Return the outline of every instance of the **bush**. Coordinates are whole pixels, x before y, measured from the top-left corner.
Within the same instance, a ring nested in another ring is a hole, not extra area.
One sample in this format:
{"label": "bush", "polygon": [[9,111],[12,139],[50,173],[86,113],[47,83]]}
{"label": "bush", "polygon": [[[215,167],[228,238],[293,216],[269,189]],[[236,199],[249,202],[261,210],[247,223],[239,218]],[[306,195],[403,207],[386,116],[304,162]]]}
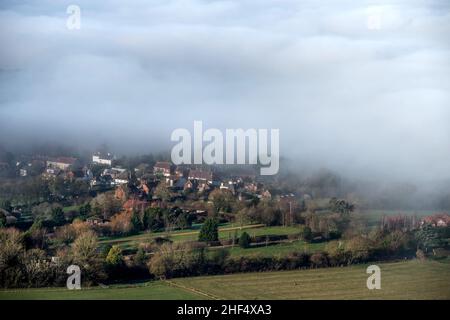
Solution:
{"label": "bush", "polygon": [[310,258],[311,263],[313,267],[323,267],[328,266],[328,261],[327,257],[325,253],[317,252],[318,253],[314,253]]}
{"label": "bush", "polygon": [[129,212],[123,212],[113,216],[111,219],[110,227],[113,235],[124,236],[132,234],[135,232],[135,226],[133,223],[132,219],[133,213]]}
{"label": "bush", "polygon": [[106,260],[106,258],[108,255],[112,247],[112,245],[110,244],[104,244],[106,245],[102,245],[100,249],[100,256]]}
{"label": "bush", "polygon": [[147,208],[144,212],[143,222],[144,226],[143,225],[144,229],[149,230],[156,232],[162,230],[164,227],[164,217],[163,219],[164,214],[163,210],[159,208]]}
{"label": "bush", "polygon": [[212,218],[208,218],[204,223],[199,233],[199,237],[198,239],[199,241],[208,242],[218,241],[218,223],[216,219]]}
{"label": "bush", "polygon": [[2,228],[6,226],[7,218],[6,220],[6,216],[1,210],[0,212],[0,228]]}
{"label": "bush", "polygon": [[419,259],[421,261],[425,261],[426,259],[425,253],[421,250],[419,248],[416,252],[416,256],[418,260]]}
{"label": "bush", "polygon": [[108,276],[108,279],[113,280],[122,280],[127,277],[128,277],[127,272],[128,271],[124,262],[122,251],[117,245],[113,245],[109,251],[106,257],[105,262],[106,262],[105,269]]}
{"label": "bush", "polygon": [[221,248],[219,249],[214,250],[211,256],[211,261],[215,264],[222,267],[225,266],[225,265],[230,254],[228,250],[226,249]]}
{"label": "bush", "polygon": [[60,207],[56,207],[51,210],[51,218],[54,224],[54,225],[59,226],[63,225],[66,221],[63,209]]}
{"label": "bush", "polygon": [[80,234],[73,243],[71,247],[70,255],[72,259],[73,264],[77,265],[81,268],[82,274],[82,280],[85,284],[89,285],[97,282],[105,278],[102,261],[100,256],[97,252],[98,242],[97,237],[93,231],[87,231]]}
{"label": "bush", "polygon": [[166,243],[161,246],[158,252],[153,255],[148,264],[149,272],[159,278],[167,278],[202,274],[201,273],[205,266],[205,260],[203,248],[194,248],[190,245],[185,243],[174,243],[176,244]]}
{"label": "bush", "polygon": [[328,255],[329,263],[330,265],[335,266],[344,265],[348,263],[348,251],[345,251],[343,244],[339,241],[331,241],[327,244],[326,249],[326,251]]}
{"label": "bush", "polygon": [[0,286],[4,288],[23,287],[38,287],[62,285],[61,279],[66,279],[65,269],[64,268],[65,264],[61,263],[51,263],[44,250],[38,249],[33,249],[26,251],[23,242],[23,238],[24,234],[14,229],[7,229],[5,230],[0,230]]}
{"label": "bush", "polygon": [[136,253],[133,258],[134,265],[138,266],[142,266],[145,265],[147,258],[146,260],[146,255],[144,249],[141,247],[139,247]]}
{"label": "bush", "polygon": [[106,260],[106,263],[111,266],[119,266],[123,264],[124,262],[123,258],[122,251],[118,246],[114,245],[113,245],[109,251],[107,256],[105,260]]}
{"label": "bush", "polygon": [[47,258],[45,251],[38,249],[33,249],[27,251],[23,257],[24,269],[26,276],[26,282],[23,283],[28,287],[38,287],[51,286],[56,284],[55,282],[56,278],[61,277],[65,272],[64,267],[60,265],[50,262]]}
{"label": "bush", "polygon": [[12,229],[2,229],[0,232],[0,284],[2,288],[19,287],[23,282],[25,275],[23,268],[23,256],[25,251],[22,239],[22,235],[18,230]]}
{"label": "bush", "polygon": [[302,231],[301,234],[301,236],[304,241],[308,241],[308,242],[312,240],[313,239],[313,235],[312,231],[310,227],[305,226]]}
{"label": "bush", "polygon": [[239,238],[239,246],[242,248],[246,248],[250,247],[251,239],[248,233],[247,232],[243,232]]}
{"label": "bush", "polygon": [[346,242],[345,246],[346,252],[349,258],[349,264],[356,263],[366,262],[370,256],[371,245],[369,240],[361,236],[356,236]]}

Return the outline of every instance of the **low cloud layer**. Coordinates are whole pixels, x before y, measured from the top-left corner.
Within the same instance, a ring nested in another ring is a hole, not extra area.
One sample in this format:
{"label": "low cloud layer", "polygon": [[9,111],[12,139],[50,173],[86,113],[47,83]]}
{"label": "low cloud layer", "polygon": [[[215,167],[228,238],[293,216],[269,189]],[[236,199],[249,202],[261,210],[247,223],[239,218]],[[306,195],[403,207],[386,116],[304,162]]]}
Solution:
{"label": "low cloud layer", "polygon": [[[91,1],[25,1],[2,1],[0,7],[0,143],[9,146],[25,145],[49,140],[76,144],[89,149],[105,141],[117,150],[144,153],[171,145],[170,134],[175,128],[184,127],[192,130],[193,120],[202,120],[206,127],[231,128],[280,128],[281,156],[360,175],[366,174],[409,179],[450,179],[450,3],[446,1],[386,1],[383,5],[373,6],[373,1],[288,1],[266,0],[228,1],[185,0],[171,1],[109,1],[102,4]],[[66,29],[66,7],[76,3],[81,9],[81,30]]]}

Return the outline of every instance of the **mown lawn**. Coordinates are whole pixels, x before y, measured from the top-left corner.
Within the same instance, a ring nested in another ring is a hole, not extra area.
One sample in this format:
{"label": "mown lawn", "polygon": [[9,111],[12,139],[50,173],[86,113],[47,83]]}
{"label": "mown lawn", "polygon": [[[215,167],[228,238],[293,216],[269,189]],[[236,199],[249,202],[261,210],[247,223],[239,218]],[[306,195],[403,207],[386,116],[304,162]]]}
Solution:
{"label": "mown lawn", "polygon": [[105,288],[97,287],[79,290],[69,290],[65,288],[24,289],[16,290],[0,291],[0,300],[10,299],[15,300],[38,300],[42,299],[57,300],[97,300],[105,299],[126,300],[190,300],[203,299],[203,296],[180,288],[171,286],[166,283],[159,281],[155,281],[139,285],[124,286],[116,286],[109,288]]}
{"label": "mown lawn", "polygon": [[[197,241],[199,230],[187,229],[189,230],[180,230],[174,231],[169,234],[164,232],[148,233],[139,233],[141,234],[126,237],[114,238],[106,238],[100,239],[100,244],[112,244],[117,245],[123,249],[137,249],[138,245],[143,242],[149,242],[156,237],[163,236],[168,238],[175,242],[190,241]],[[219,237],[221,240],[232,239],[236,232],[238,238],[244,230],[252,236],[271,235],[289,235],[298,234],[301,230],[297,227],[281,227],[283,226],[265,227],[262,225],[248,225],[241,228],[230,225],[226,225],[219,228]]]}
{"label": "mown lawn", "polygon": [[209,298],[224,299],[397,299],[450,299],[450,264],[433,261],[421,262],[416,260],[391,263],[376,263],[381,269],[381,290],[368,290],[366,286],[367,277],[366,270],[367,265],[362,265],[346,267],[270,272],[251,273],[228,275],[170,279],[171,286],[168,282],[159,281],[149,282],[144,284],[124,286],[116,286],[109,288],[95,288],[76,291],[70,291],[66,289],[31,289],[0,291],[0,299],[205,299]]}
{"label": "mown lawn", "polygon": [[[231,228],[231,227],[219,229],[219,239],[224,240],[231,240],[234,236],[239,237],[244,231],[248,233],[251,237],[259,236],[272,235],[290,235],[299,234],[301,230],[299,227],[291,226],[284,227],[282,226],[277,226],[265,227],[261,225],[249,225],[247,226],[243,226],[242,228],[236,227]],[[174,241],[196,241],[198,238],[198,233],[187,236],[179,236],[175,235],[170,238]]]}
{"label": "mown lawn", "polygon": [[361,265],[348,267],[315,269],[290,271],[253,273],[204,277],[175,279],[174,282],[187,287],[194,288],[203,292],[221,299],[450,299],[450,265],[433,261],[424,262],[412,261],[376,264],[381,268],[381,290],[368,290],[366,286],[367,277],[366,266]]}
{"label": "mown lawn", "polygon": [[72,211],[79,211],[80,207],[81,206],[74,205],[72,206],[64,207],[63,210],[65,213]]}
{"label": "mown lawn", "polygon": [[266,246],[252,247],[245,249],[241,248],[238,246],[229,249],[230,255],[234,257],[243,256],[258,256],[269,257],[284,256],[287,254],[295,252],[303,252],[305,251],[311,253],[324,250],[327,242],[317,243],[307,243],[301,240],[296,240],[296,241],[270,245]]}

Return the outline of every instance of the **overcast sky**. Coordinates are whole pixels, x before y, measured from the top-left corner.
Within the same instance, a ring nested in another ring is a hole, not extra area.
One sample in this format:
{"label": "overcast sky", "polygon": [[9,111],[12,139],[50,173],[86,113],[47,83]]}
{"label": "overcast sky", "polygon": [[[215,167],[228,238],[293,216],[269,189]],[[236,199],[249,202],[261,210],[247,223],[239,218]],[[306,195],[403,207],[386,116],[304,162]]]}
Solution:
{"label": "overcast sky", "polygon": [[[170,134],[175,128],[185,127],[192,131],[193,120],[202,120],[205,127],[232,128],[279,128],[282,156],[359,174],[364,171],[393,177],[450,178],[450,1],[385,1],[373,6],[374,1],[310,1],[256,0],[223,1],[205,0],[51,1],[1,0],[0,5],[0,141],[9,146],[48,140],[79,144],[84,147],[93,147],[104,141],[118,150],[146,153],[162,146],[171,147]],[[71,3],[81,7],[81,30],[70,30],[66,28],[67,8]]]}

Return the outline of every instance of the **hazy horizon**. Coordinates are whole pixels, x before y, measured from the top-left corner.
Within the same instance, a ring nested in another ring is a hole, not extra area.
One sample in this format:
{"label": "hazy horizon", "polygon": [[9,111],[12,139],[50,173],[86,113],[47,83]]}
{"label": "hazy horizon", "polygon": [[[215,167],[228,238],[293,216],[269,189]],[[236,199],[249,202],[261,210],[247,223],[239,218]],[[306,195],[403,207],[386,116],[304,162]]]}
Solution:
{"label": "hazy horizon", "polygon": [[[106,5],[89,1],[25,1],[1,1],[0,11],[0,145],[8,149],[26,149],[48,142],[73,146],[81,150],[91,150],[106,142],[118,154],[143,154],[171,149],[170,133],[177,128],[193,129],[193,120],[202,120],[206,128],[280,128],[280,156],[305,166],[330,168],[354,177],[367,176],[380,179],[415,181],[450,180],[450,3],[443,1],[385,1],[383,5],[373,5],[373,1],[325,1],[318,5],[313,1],[212,1],[189,0],[167,1],[109,1]],[[66,7],[72,3],[81,8],[81,30],[68,30]]]}

